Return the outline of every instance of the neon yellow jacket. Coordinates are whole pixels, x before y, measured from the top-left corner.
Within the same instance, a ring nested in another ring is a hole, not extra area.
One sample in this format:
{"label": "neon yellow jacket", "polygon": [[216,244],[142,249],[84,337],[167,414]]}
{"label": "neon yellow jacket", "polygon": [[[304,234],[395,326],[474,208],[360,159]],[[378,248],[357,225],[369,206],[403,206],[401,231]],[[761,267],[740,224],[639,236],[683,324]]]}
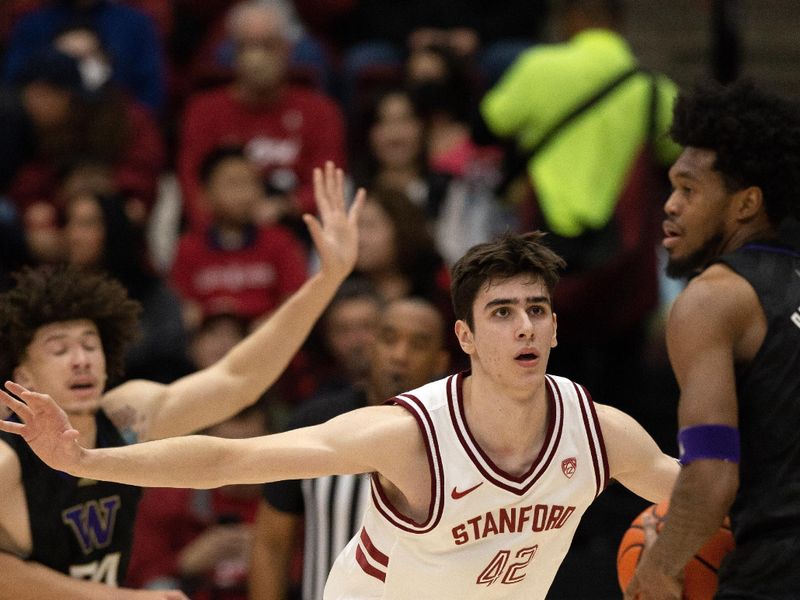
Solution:
{"label": "neon yellow jacket", "polygon": [[[542,213],[552,231],[563,236],[575,237],[588,228],[600,228],[609,221],[629,170],[646,140],[649,115],[651,80],[646,73],[635,75],[571,122],[528,163],[528,173],[535,189]],[[482,116],[493,133],[501,137],[515,137],[520,148],[529,149],[567,114],[637,62],[627,42],[617,33],[609,30],[592,29],[581,32],[565,43],[533,47],[518,58],[495,87],[488,91],[481,103]],[[677,88],[668,78],[659,75],[657,79],[658,109],[655,121],[655,154],[658,161],[666,165],[674,161],[681,149],[667,137]]]}

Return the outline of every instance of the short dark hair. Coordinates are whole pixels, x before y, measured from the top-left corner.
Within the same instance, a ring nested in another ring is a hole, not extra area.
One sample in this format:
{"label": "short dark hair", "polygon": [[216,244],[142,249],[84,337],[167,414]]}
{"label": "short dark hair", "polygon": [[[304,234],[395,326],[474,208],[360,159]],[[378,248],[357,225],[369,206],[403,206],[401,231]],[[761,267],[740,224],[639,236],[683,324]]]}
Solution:
{"label": "short dark hair", "polygon": [[543,281],[551,297],[559,278],[559,271],[566,266],[565,261],[542,242],[546,234],[538,231],[521,234],[507,233],[493,241],[478,244],[469,249],[463,257],[456,262],[452,269],[451,292],[453,307],[456,319],[464,320],[472,329],[474,323],[472,310],[474,301],[482,287],[492,280],[499,279],[507,279],[520,275],[529,275],[533,278]]}
{"label": "short dark hair", "polygon": [[230,159],[249,160],[246,155],[244,147],[236,145],[222,145],[214,148],[204,156],[199,167],[198,172],[201,181],[205,186],[214,174],[218,166],[223,162]]}
{"label": "short dark hair", "polygon": [[325,320],[326,316],[333,312],[338,305],[347,301],[363,299],[374,302],[377,306],[381,306],[385,301],[375,284],[370,280],[357,275],[352,275],[346,279],[342,283],[328,305],[321,320]]}
{"label": "short dark hair", "polygon": [[87,318],[96,325],[102,342],[109,377],[122,376],[125,348],[138,334],[138,320],[141,308],[139,303],[129,298],[126,290],[119,282],[104,275],[68,266],[45,266],[36,268],[27,267],[14,274],[16,285],[10,290],[0,295],[0,332],[3,342],[0,352],[0,376],[9,379],[23,358],[37,330],[47,324]]}
{"label": "short dark hair", "polygon": [[680,93],[675,104],[671,135],[679,145],[715,151],[716,157],[714,168],[721,173],[728,191],[736,191],[755,185],[762,189],[767,215],[775,226],[788,214],[800,217],[800,200],[797,195],[800,188],[800,105],[759,89],[751,80],[741,80],[728,86],[707,82],[697,85],[692,93]]}
{"label": "short dark hair", "polygon": [[56,88],[68,91],[80,97],[84,96],[87,91],[84,85],[77,59],[51,46],[47,46],[38,50],[24,63],[23,67],[15,77],[15,82],[19,87],[23,87],[33,82],[42,82]]}

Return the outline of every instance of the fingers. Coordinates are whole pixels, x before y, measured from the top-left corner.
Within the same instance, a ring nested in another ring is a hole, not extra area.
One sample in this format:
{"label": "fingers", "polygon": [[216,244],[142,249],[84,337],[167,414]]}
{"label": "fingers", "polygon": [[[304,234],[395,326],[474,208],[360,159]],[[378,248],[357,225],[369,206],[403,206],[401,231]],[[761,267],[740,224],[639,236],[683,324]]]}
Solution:
{"label": "fingers", "polygon": [[314,196],[316,201],[318,212],[321,218],[326,219],[329,214],[329,206],[323,172],[322,168],[313,168],[313,178]]}
{"label": "fingers", "polygon": [[345,210],[345,176],[343,170],[336,167],[332,161],[326,161],[324,168],[313,168],[313,187],[319,213],[323,223],[335,212]]}
{"label": "fingers", "polygon": [[343,173],[341,169],[336,168],[332,161],[327,161],[325,164],[324,180],[326,193],[330,208],[335,211],[338,208],[343,208]]}
{"label": "fingers", "polygon": [[650,514],[648,513],[642,516],[642,524],[644,536],[644,549],[650,548],[655,542],[658,536],[657,526],[658,524],[658,520]]}
{"label": "fingers", "polygon": [[12,421],[0,420],[0,431],[5,431],[5,432],[19,435],[23,434],[25,426],[23,424],[14,422]]}
{"label": "fingers", "polygon": [[79,431],[73,428],[65,430],[62,434],[62,438],[66,441],[71,443],[75,442],[79,439],[80,433]]}
{"label": "fingers", "polygon": [[366,200],[366,190],[363,188],[359,188],[356,193],[354,200],[349,210],[348,219],[351,224],[357,224],[361,211]]}
{"label": "fingers", "polygon": [[[0,401],[17,415],[24,421],[28,420],[33,414],[31,408],[26,404],[18,400],[2,390],[0,390]],[[18,396],[28,391],[24,388],[10,381],[6,383],[6,388],[13,393]]]}
{"label": "fingers", "polygon": [[305,213],[302,217],[304,222],[305,223],[314,244],[317,249],[321,248],[322,240],[322,227],[318,219],[313,216]]}
{"label": "fingers", "polygon": [[53,400],[48,395],[32,391],[17,383],[12,381],[7,381],[5,385],[8,390],[21,399],[29,406],[29,410],[31,409],[42,408],[53,403]]}

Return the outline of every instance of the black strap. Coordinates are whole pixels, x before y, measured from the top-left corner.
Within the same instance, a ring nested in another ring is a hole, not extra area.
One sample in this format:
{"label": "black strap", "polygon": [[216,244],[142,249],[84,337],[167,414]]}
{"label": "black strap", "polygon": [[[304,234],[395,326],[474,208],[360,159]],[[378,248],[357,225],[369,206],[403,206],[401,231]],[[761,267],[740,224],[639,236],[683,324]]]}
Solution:
{"label": "black strap", "polygon": [[[506,183],[514,178],[520,173],[525,171],[528,163],[532,157],[553,140],[556,135],[563,130],[565,126],[603,99],[634,75],[645,70],[636,65],[618,76],[568,113],[545,133],[532,148],[519,154],[507,170]],[[652,128],[655,124],[651,122],[650,127],[652,136]],[[653,75],[653,85],[655,85],[655,79]],[[655,99],[651,96],[651,102]],[[651,111],[654,109],[651,104]]]}
{"label": "black strap", "polygon": [[566,115],[558,122],[544,135],[539,140],[532,149],[527,150],[528,160],[532,157],[552,140],[564,127],[608,95],[631,77],[642,70],[640,66],[634,66],[607,84],[590,97],[576,107]]}

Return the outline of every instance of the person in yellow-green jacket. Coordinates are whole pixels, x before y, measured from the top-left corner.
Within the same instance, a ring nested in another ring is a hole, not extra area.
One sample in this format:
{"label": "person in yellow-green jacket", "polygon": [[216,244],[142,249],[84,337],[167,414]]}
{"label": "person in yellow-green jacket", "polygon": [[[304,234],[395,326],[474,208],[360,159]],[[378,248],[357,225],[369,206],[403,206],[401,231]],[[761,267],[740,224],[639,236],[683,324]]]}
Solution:
{"label": "person in yellow-green jacket", "polygon": [[677,87],[666,77],[643,69],[620,31],[623,18],[620,0],[562,0],[559,20],[568,39],[562,43],[535,46],[523,53],[481,101],[480,112],[485,125],[494,136],[514,141],[520,157],[507,175],[513,181],[505,187],[506,198],[517,202],[522,228],[549,231],[548,243],[568,261],[567,272],[553,305],[562,319],[559,349],[553,354],[553,371],[583,382],[605,398],[619,398],[623,387],[631,391],[630,374],[641,372],[630,363],[641,356],[645,322],[659,302],[655,246],[658,238],[658,211],[667,194],[666,170],[681,150],[667,137]]}

